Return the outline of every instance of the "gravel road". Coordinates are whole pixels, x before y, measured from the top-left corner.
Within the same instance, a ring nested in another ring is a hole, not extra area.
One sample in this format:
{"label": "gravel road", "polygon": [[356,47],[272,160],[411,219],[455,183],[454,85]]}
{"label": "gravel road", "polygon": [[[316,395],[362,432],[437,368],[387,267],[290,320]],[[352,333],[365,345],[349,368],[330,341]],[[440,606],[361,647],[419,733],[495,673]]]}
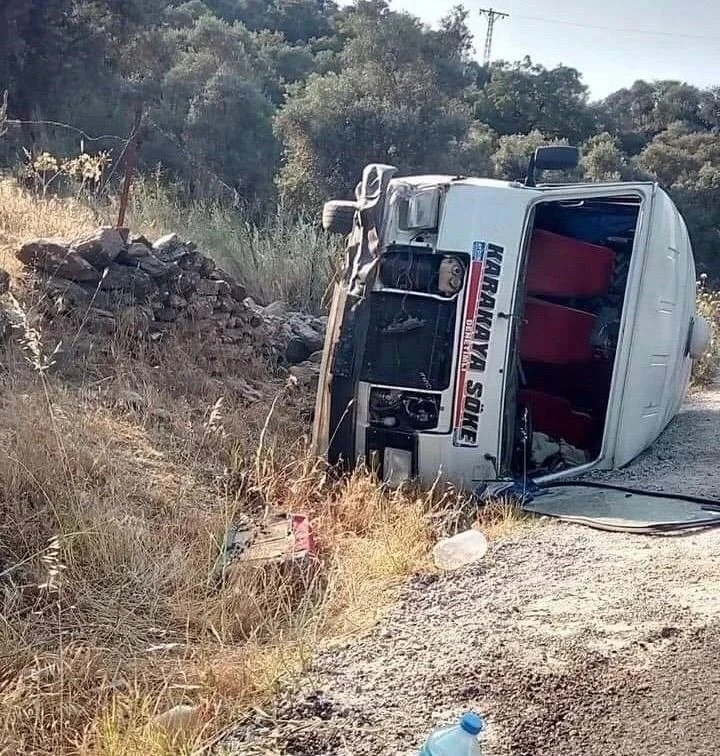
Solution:
{"label": "gravel road", "polygon": [[[367,636],[318,655],[300,690],[281,698],[267,720],[259,715],[240,726],[223,753],[246,756],[257,754],[292,756],[414,754],[427,732],[472,707],[484,713],[488,721],[486,756],[669,756],[716,756],[720,734],[720,532],[656,538],[607,533],[556,523],[536,524],[493,545],[484,561],[457,573],[414,578],[385,620]],[[629,469],[603,479],[672,492],[686,492],[720,498],[716,459],[720,448],[720,391],[694,397],[655,447]]]}

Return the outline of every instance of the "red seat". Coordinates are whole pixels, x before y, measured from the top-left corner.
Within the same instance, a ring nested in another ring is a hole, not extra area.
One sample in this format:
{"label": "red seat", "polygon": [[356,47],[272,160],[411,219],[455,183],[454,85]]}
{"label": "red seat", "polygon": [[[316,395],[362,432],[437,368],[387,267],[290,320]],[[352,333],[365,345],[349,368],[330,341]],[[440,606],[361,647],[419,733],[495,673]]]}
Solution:
{"label": "red seat", "polygon": [[522,327],[520,342],[520,357],[524,361],[563,364],[578,362],[589,362],[592,358],[591,336],[596,322],[596,317],[588,313],[537,299],[528,296],[526,301],[525,322]]}
{"label": "red seat", "polygon": [[538,391],[530,390],[521,390],[518,395],[519,401],[529,408],[534,431],[543,433],[556,440],[563,440],[577,448],[584,449],[589,447],[593,426],[593,419],[590,414],[575,411],[568,400]]}
{"label": "red seat", "polygon": [[582,297],[601,296],[607,294],[611,284],[616,253],[611,249],[539,229],[534,232],[531,245],[527,277],[527,293],[555,296]]}

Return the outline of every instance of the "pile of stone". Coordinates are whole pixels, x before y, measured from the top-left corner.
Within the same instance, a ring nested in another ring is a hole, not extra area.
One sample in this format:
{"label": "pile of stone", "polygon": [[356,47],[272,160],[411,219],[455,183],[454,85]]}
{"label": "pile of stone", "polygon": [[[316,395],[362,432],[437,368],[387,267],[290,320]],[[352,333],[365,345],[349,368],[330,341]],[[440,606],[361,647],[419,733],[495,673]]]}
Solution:
{"label": "pile of stone", "polygon": [[198,355],[204,367],[248,360],[260,354],[279,365],[315,364],[323,344],[325,320],[289,310],[282,302],[262,307],[246,296],[245,288],[199,251],[194,243],[181,240],[175,233],[165,236],[152,243],[144,237],[131,235],[124,229],[102,228],[93,234],[69,241],[58,239],[36,239],[26,242],[15,255],[26,267],[34,286],[40,293],[39,301],[45,315],[53,318],[66,317],[81,325],[83,332],[95,338],[110,335],[125,327],[134,334],[157,341],[170,331],[196,337],[201,346]]}

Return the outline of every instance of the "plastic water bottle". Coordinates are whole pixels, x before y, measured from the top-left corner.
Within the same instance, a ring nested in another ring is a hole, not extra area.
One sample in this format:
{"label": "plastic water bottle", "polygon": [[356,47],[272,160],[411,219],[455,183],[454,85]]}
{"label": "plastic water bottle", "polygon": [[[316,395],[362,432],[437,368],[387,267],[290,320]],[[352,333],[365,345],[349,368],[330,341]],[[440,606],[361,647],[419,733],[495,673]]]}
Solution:
{"label": "plastic water bottle", "polygon": [[485,725],[483,719],[475,713],[470,712],[463,715],[458,725],[438,730],[432,733],[417,756],[481,756],[482,752],[478,736],[484,729]]}

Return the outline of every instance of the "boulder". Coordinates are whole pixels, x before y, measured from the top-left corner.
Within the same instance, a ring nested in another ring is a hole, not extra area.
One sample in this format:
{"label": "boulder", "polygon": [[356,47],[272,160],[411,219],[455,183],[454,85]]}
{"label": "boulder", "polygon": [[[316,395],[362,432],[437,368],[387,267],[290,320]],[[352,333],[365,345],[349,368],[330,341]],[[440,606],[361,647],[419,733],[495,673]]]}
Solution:
{"label": "boulder", "polygon": [[41,281],[41,287],[45,293],[54,298],[62,297],[69,304],[75,307],[87,307],[93,299],[93,295],[95,292],[95,287],[90,288],[85,288],[76,282],[66,279],[58,277],[52,277],[48,279]]}
{"label": "boulder", "polygon": [[149,246],[139,242],[132,242],[129,246],[118,258],[118,262],[134,262],[141,258],[147,257],[151,255],[151,250]]}
{"label": "boulder", "polygon": [[179,295],[172,293],[170,293],[167,298],[166,302],[167,306],[173,308],[178,309],[182,309],[187,308],[188,304],[187,300]]}
{"label": "boulder", "polygon": [[102,269],[114,261],[126,248],[125,240],[118,230],[110,227],[102,227],[91,234],[79,238],[72,241],[70,246],[79,256],[96,268]]}
{"label": "boulder", "polygon": [[17,259],[28,267],[35,268],[57,276],[78,282],[98,283],[102,275],[90,263],[73,250],[67,242],[59,239],[41,239],[26,242],[16,254]]}
{"label": "boulder", "polygon": [[155,291],[157,291],[157,287],[152,278],[144,271],[139,268],[126,266],[116,263],[112,263],[106,270],[101,283],[101,289],[106,290],[121,290],[133,294],[136,298],[140,299],[148,297]]}
{"label": "boulder", "polygon": [[231,292],[231,288],[227,281],[207,279],[203,278],[199,282],[196,287],[199,294],[206,296],[228,296]]}
{"label": "boulder", "polygon": [[175,262],[181,260],[191,254],[194,250],[194,246],[188,243],[182,242],[176,234],[169,234],[157,240],[153,245],[153,252],[157,258],[166,263]]}
{"label": "boulder", "polygon": [[10,286],[10,276],[8,272],[3,269],[0,269],[0,296],[9,292]]}
{"label": "boulder", "polygon": [[160,260],[152,254],[137,260],[137,266],[153,278],[164,278],[170,273],[171,269],[170,265]]}
{"label": "boulder", "polygon": [[308,356],[313,353],[322,350],[324,345],[324,334],[314,328],[298,314],[296,314],[290,318],[290,326],[294,335],[301,340],[308,350]]}
{"label": "boulder", "polygon": [[212,318],[214,310],[212,303],[203,298],[195,298],[188,306],[187,310],[188,316],[195,320],[201,321]]}

